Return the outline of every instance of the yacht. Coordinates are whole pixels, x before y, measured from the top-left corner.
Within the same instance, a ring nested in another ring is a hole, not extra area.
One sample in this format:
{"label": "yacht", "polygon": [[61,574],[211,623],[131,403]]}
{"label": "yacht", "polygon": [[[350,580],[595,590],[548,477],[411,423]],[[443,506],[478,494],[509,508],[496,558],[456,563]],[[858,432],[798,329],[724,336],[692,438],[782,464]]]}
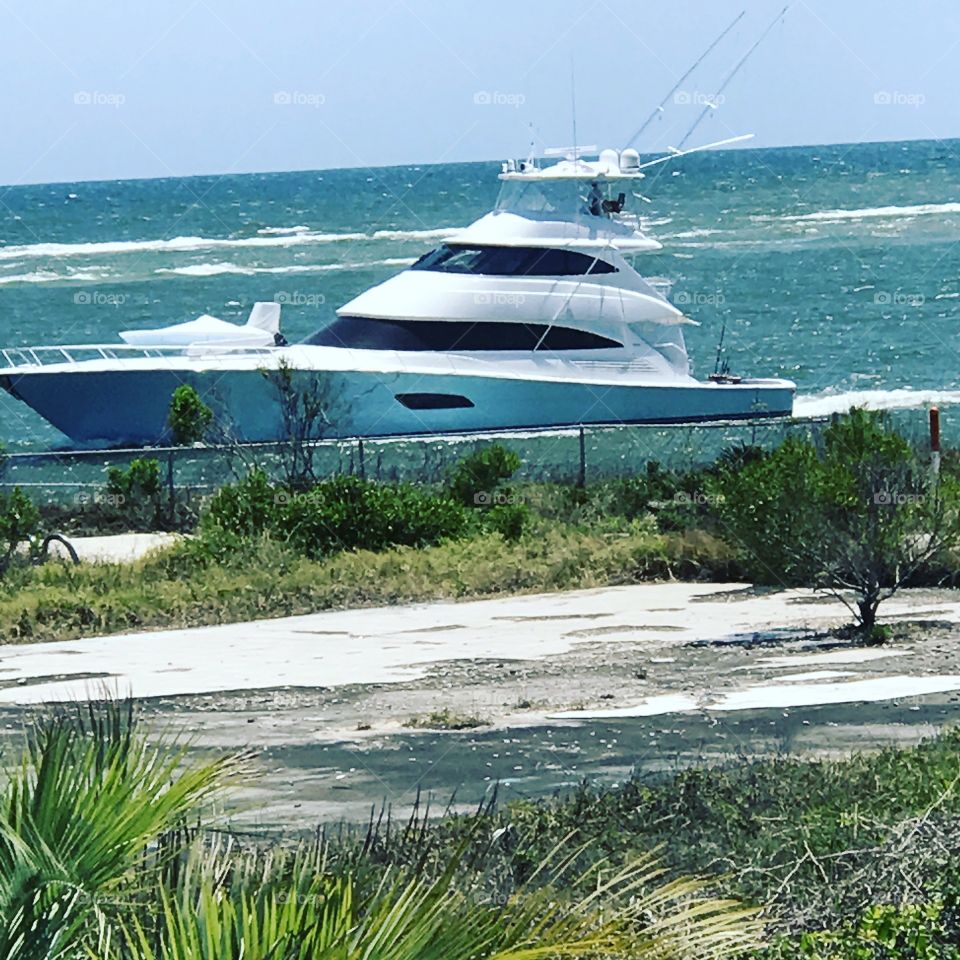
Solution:
{"label": "yacht", "polygon": [[278,305],[257,304],[245,327],[208,317],[152,331],[125,331],[123,344],[10,348],[0,351],[0,384],[76,443],[87,446],[149,445],[167,441],[167,413],[174,390],[183,383],[194,385],[231,437],[241,441],[271,441],[290,435],[292,407],[284,391],[299,383],[312,398],[311,434],[319,438],[376,437],[620,424],[671,424],[790,416],[796,386],[788,380],[733,376],[725,371],[699,381],[692,376],[683,330],[694,322],[668,301],[662,286],[633,269],[632,257],[662,248],[645,230],[634,205],[643,171],[637,151],[568,149],[557,162],[507,161],[502,168],[500,193],[494,209],[394,276],[341,306],[332,322],[299,343],[288,344],[280,333]]}

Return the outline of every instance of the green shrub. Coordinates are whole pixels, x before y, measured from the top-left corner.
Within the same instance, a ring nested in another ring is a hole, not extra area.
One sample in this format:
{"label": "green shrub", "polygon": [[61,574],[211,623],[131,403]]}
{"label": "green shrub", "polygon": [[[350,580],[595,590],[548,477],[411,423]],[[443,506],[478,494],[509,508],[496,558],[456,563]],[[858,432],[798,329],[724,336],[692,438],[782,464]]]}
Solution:
{"label": "green shrub", "polygon": [[449,495],[458,502],[469,507],[487,505],[495,492],[501,488],[504,481],[509,480],[521,465],[522,461],[518,454],[499,444],[492,444],[464,457],[454,467],[447,484]]}
{"label": "green shrub", "polygon": [[318,558],[338,551],[360,549],[381,550],[391,546],[428,546],[444,540],[461,538],[477,528],[469,510],[451,499],[408,484],[381,484],[343,475],[322,481],[306,492],[295,492],[271,483],[263,471],[255,470],[239,483],[222,488],[211,501],[201,524],[201,539],[215,557],[237,549],[241,540],[267,535],[284,542],[306,557]]}
{"label": "green shrub", "polygon": [[505,540],[514,541],[520,538],[528,527],[532,517],[530,509],[525,503],[509,502],[503,503],[498,503],[483,512],[481,516],[482,524],[484,528],[501,535]]}
{"label": "green shrub", "polygon": [[33,540],[39,532],[40,516],[38,509],[32,501],[18,486],[9,492],[0,492],[0,548],[3,552],[0,556],[0,576],[7,571],[19,545]]}
{"label": "green shrub", "polygon": [[475,528],[470,513],[460,504],[445,496],[440,496],[407,484],[380,484],[347,475],[324,480],[304,495],[286,494],[279,508],[276,525],[278,532],[303,555],[315,558],[342,550],[360,549],[381,550],[390,546],[428,546],[447,539],[459,539]]}
{"label": "green shrub", "polygon": [[948,942],[948,933],[942,920],[943,904],[936,901],[925,905],[872,905],[865,910],[858,921],[836,930],[806,932],[795,938],[781,940],[763,954],[765,960],[956,960],[960,955],[957,945]]}
{"label": "green shrub", "polygon": [[107,471],[107,502],[132,528],[152,530],[164,526],[163,489],[160,466],[157,460],[137,458],[131,461],[127,467],[109,467]]}
{"label": "green shrub", "polygon": [[195,388],[187,384],[183,384],[174,391],[168,414],[168,424],[174,444],[184,446],[195,444],[203,440],[213,420],[213,412],[203,401]]}
{"label": "green shrub", "polygon": [[710,484],[724,535],[741,548],[754,578],[762,582],[807,585],[830,592],[849,605],[862,631],[871,636],[879,604],[918,574],[931,560],[960,544],[960,486],[949,476],[936,483],[904,438],[893,430],[885,416],[856,409],[828,426],[819,445],[811,439],[789,438],[771,453],[719,464]]}

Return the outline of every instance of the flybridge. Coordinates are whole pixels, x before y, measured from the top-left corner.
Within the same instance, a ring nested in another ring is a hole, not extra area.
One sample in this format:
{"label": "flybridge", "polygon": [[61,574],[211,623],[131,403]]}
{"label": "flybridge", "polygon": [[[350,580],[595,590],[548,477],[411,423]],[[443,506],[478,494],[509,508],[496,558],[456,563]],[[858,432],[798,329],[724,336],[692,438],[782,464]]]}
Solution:
{"label": "flybridge", "polygon": [[[633,147],[620,151],[610,148],[598,151],[596,146],[552,148],[545,151],[546,157],[563,155],[564,159],[550,166],[542,166],[532,155],[524,160],[508,159],[501,165],[500,180],[575,180],[582,181],[628,179],[642,179],[645,175],[644,170],[681,157],[746,141],[753,138],[753,133],[728,138],[685,150],[668,147],[664,154],[651,160],[641,163],[639,154]],[[584,159],[595,155],[596,160]]]}
{"label": "flybridge", "polygon": [[[620,152],[613,149],[605,149],[598,153],[596,147],[570,148],[558,148],[546,151],[546,155],[561,155],[565,158],[552,166],[541,167],[532,159],[521,161],[508,160],[502,165],[501,180],[567,180],[590,181],[600,179],[641,179],[646,175],[641,171],[639,153],[631,148]],[[596,161],[584,160],[585,156],[598,156]]]}

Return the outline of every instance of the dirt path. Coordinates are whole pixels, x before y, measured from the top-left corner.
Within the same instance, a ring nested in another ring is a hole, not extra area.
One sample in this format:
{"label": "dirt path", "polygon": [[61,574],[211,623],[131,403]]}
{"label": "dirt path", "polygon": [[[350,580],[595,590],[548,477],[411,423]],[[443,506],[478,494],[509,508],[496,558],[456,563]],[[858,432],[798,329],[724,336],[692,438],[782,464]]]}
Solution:
{"label": "dirt path", "polygon": [[[0,648],[0,701],[6,729],[16,728],[24,706],[51,699],[76,699],[110,690],[146,698],[146,710],[195,732],[197,748],[259,748],[265,776],[243,794],[245,822],[312,825],[319,819],[362,817],[383,799],[405,809],[421,787],[445,802],[456,789],[461,802],[472,806],[494,782],[508,795],[543,795],[587,776],[616,781],[635,767],[651,772],[698,760],[776,752],[829,753],[893,742],[911,742],[960,716],[960,594],[954,591],[907,591],[882,611],[896,633],[888,647],[865,649],[840,643],[822,634],[846,619],[843,606],[803,591],[761,591],[740,585],[664,583],[538,596],[326,613],[254,623]],[[476,725],[459,731],[429,729],[431,725]]]}

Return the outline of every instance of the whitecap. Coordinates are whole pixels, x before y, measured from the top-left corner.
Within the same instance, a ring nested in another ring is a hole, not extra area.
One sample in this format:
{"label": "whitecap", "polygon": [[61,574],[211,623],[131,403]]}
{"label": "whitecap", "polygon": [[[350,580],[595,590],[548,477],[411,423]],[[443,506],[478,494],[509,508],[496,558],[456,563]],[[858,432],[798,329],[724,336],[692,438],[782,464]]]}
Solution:
{"label": "whitecap", "polygon": [[758,222],[808,222],[857,220],[875,218],[903,218],[950,213],[960,213],[960,201],[934,204],[923,204],[903,206],[888,206],[853,209],[830,209],[804,214],[780,216],[764,215],[754,216],[749,219]]}
{"label": "whitecap", "polygon": [[41,243],[18,246],[0,247],[0,260],[7,260],[19,257],[64,257],[153,252],[189,252],[212,249],[283,247],[370,239],[365,233],[305,233],[293,235],[234,238],[211,238],[192,236],[184,236],[168,239],[65,243]]}

